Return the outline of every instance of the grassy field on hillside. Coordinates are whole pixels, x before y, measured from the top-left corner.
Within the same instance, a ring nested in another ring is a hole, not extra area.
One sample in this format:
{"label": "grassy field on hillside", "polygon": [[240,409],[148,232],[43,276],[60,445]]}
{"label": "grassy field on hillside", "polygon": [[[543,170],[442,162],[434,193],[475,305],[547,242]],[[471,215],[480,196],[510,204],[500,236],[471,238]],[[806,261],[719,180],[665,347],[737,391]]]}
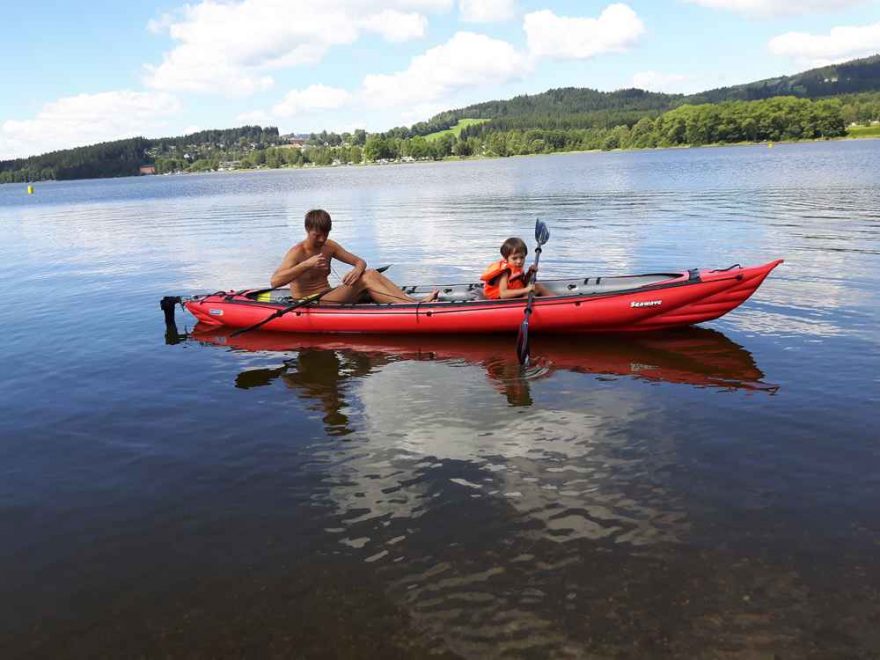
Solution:
{"label": "grassy field on hillside", "polygon": [[430,141],[447,134],[451,134],[457,138],[463,128],[473,125],[484,123],[490,120],[486,119],[481,119],[463,118],[454,126],[448,129],[426,135],[425,138]]}
{"label": "grassy field on hillside", "polygon": [[861,137],[880,137],[880,125],[874,125],[870,126],[853,126],[847,128],[847,136],[856,138]]}

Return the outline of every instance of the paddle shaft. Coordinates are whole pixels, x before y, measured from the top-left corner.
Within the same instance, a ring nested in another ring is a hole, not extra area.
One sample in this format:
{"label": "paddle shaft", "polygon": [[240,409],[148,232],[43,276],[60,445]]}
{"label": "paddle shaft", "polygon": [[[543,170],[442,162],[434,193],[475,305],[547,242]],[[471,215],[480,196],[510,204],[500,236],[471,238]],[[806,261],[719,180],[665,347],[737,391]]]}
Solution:
{"label": "paddle shaft", "polygon": [[[531,273],[527,284],[533,284],[536,280],[537,274],[537,270],[542,250],[540,244],[535,250],[535,258],[534,267],[535,271]],[[531,313],[531,309],[533,304],[533,301],[535,294],[533,289],[528,295],[527,305],[525,310],[526,320]]]}
{"label": "paddle shaft", "polygon": [[[333,290],[336,287],[331,287],[318,293],[306,297],[287,307],[272,314],[258,323],[231,333],[230,337],[235,337],[249,331],[257,329],[265,324],[298,308],[317,301],[326,294]],[[391,263],[375,270],[380,273],[391,267]],[[261,290],[256,293],[260,293],[277,289],[283,287],[276,287],[274,288]]]}
{"label": "paddle shaft", "polygon": [[230,337],[235,337],[245,333],[259,328],[273,320],[282,316],[298,308],[317,301],[326,294],[335,289],[332,287],[307,297],[300,300],[295,303],[272,314],[258,323],[231,333]]}
{"label": "paddle shaft", "polygon": [[[529,358],[529,346],[528,337],[529,321],[535,295],[534,290],[529,292],[523,320],[520,327],[517,348],[518,357],[521,364],[527,365]],[[536,279],[537,271],[542,250],[541,245],[536,246],[534,268],[535,270],[528,279],[527,284],[533,283]]]}

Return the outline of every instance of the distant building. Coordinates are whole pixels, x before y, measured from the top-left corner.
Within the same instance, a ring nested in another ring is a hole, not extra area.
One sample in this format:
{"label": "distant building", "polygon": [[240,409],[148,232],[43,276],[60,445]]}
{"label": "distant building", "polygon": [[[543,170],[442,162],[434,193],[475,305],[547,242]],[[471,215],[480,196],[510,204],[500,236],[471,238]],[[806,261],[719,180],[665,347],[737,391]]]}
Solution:
{"label": "distant building", "polygon": [[144,175],[155,175],[157,172],[155,165],[144,165],[139,167],[139,174]]}

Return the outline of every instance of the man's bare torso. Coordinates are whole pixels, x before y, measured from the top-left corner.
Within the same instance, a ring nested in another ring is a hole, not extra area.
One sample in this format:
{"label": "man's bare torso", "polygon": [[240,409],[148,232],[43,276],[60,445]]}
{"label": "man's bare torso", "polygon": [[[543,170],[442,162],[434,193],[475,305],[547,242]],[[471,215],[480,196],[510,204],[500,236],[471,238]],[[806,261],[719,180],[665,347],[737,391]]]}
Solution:
{"label": "man's bare torso", "polygon": [[325,290],[330,287],[328,277],[331,270],[331,262],[333,250],[328,240],[320,249],[310,250],[305,246],[304,242],[300,242],[292,248],[294,253],[293,257],[294,261],[294,266],[318,254],[323,254],[327,260],[327,269],[312,268],[290,282],[291,295],[296,298],[302,298]]}

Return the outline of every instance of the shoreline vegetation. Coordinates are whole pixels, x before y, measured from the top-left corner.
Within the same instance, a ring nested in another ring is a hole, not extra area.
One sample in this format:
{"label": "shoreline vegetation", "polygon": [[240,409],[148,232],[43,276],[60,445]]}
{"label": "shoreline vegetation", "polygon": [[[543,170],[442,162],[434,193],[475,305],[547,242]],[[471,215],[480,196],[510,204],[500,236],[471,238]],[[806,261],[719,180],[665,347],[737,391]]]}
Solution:
{"label": "shoreline vegetation", "polygon": [[[171,174],[446,161],[579,152],[626,151],[713,146],[737,146],[880,137],[880,94],[858,95],[859,114],[839,99],[810,100],[788,97],[681,106],[653,117],[644,115],[632,125],[620,124],[610,127],[516,128],[517,121],[462,118],[452,125],[424,135],[411,135],[411,129],[394,129],[386,133],[368,134],[363,130],[340,134],[323,132],[303,138],[283,138],[274,127],[249,126],[152,141],[141,138],[94,145],[21,160],[0,162],[0,183],[29,183],[38,181],[117,177],[141,174]],[[564,117],[529,120],[534,124],[579,123]],[[845,117],[866,122],[846,125]]]}
{"label": "shoreline vegetation", "polygon": [[686,96],[629,89],[607,92],[581,88],[552,89],[541,94],[521,96],[504,101],[491,101],[439,114],[425,122],[374,134],[359,130],[339,134],[325,131],[304,135],[280,135],[276,127],[247,126],[231,129],[203,131],[180,137],[153,139],[140,137],[59,151],[23,159],[0,161],[0,183],[12,183],[159,174],[456,160],[559,153],[794,142],[846,138],[880,137],[880,55],[780,78]]}
{"label": "shoreline vegetation", "polygon": [[[341,163],[319,164],[310,162],[302,165],[282,165],[278,167],[270,167],[262,165],[252,167],[191,171],[184,170],[162,173],[174,176],[193,174],[243,173],[290,169],[315,169],[345,167],[379,167],[397,165],[464,162],[483,160],[494,160],[504,158],[526,158],[536,156],[545,156],[575,154],[622,153],[646,152],[668,150],[708,149],[726,147],[773,147],[795,144],[880,139],[880,125],[874,126],[858,126],[847,128],[847,134],[839,137],[831,137],[750,142],[724,142],[694,145],[685,144],[672,146],[644,147],[620,147],[613,149],[584,149],[535,153],[514,154],[507,156],[500,156],[492,154],[476,154],[468,156],[451,155],[438,159],[431,158],[382,160]],[[855,134],[849,134],[851,129],[856,129]]]}

